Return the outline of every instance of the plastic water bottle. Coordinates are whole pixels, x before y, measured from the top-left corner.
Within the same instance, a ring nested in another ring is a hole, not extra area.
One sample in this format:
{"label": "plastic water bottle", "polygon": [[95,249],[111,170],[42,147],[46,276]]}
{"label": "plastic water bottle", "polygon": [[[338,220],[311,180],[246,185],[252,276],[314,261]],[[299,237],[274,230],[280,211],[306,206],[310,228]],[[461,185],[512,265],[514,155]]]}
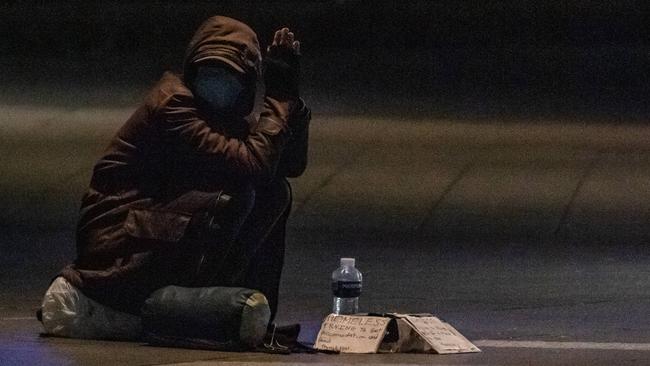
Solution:
{"label": "plastic water bottle", "polygon": [[355,268],[355,258],[341,258],[340,263],[340,267],[335,270],[332,275],[333,308],[332,312],[335,314],[355,314],[359,312],[358,300],[362,289],[362,275],[360,271]]}

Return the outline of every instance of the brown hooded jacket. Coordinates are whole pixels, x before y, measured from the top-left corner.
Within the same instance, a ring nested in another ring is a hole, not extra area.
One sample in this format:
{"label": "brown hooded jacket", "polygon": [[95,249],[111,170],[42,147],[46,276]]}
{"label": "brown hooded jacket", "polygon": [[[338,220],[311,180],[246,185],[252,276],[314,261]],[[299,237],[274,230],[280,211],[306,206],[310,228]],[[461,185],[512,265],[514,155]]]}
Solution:
{"label": "brown hooded jacket", "polygon": [[149,93],[144,102],[118,131],[95,166],[89,188],[82,201],[77,231],[77,260],[61,272],[65,278],[92,298],[120,310],[138,314],[140,306],[149,293],[160,287],[172,284],[191,286],[196,280],[198,258],[202,245],[194,235],[188,234],[193,218],[205,213],[221,193],[266,181],[302,174],[306,166],[307,135],[310,113],[301,100],[266,97],[261,115],[245,135],[233,135],[225,127],[226,123],[208,118],[197,109],[188,83],[197,64],[209,61],[226,63],[239,72],[255,77],[260,75],[260,48],[255,33],[245,24],[229,18],[217,16],[208,19],[198,30],[189,44],[184,65],[184,76],[167,72]]}

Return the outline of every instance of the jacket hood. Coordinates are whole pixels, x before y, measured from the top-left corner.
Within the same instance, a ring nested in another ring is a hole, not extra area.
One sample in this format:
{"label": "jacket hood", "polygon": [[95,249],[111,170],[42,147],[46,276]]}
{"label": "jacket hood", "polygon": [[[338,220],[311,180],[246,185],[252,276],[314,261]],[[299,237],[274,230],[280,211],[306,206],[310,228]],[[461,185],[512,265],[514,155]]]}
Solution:
{"label": "jacket hood", "polygon": [[187,49],[183,67],[185,80],[192,82],[197,64],[210,60],[224,62],[240,73],[256,78],[261,75],[261,55],[259,43],[255,32],[247,25],[237,20],[222,16],[215,16],[206,20],[198,29],[191,40]]}

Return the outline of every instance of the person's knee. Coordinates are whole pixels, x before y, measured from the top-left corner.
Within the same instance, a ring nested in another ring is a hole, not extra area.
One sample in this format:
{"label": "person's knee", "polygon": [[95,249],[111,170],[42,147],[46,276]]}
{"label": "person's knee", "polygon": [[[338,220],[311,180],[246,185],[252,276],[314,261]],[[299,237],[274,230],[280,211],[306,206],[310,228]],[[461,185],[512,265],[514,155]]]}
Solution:
{"label": "person's knee", "polygon": [[289,182],[283,178],[273,180],[270,184],[260,187],[256,191],[256,207],[263,208],[267,215],[273,216],[276,220],[282,217],[288,216],[290,212],[292,204],[292,191]]}
{"label": "person's knee", "polygon": [[289,183],[286,179],[282,178],[281,179],[277,179],[272,183],[273,187],[273,196],[278,205],[281,209],[279,210],[281,215],[290,211],[292,203],[292,191],[291,187]]}
{"label": "person's knee", "polygon": [[284,178],[277,178],[267,183],[258,185],[251,189],[243,192],[233,192],[231,202],[227,205],[231,207],[229,211],[241,218],[247,216],[254,210],[261,210],[271,214],[275,213],[278,216],[282,216],[286,211],[290,210],[292,202],[292,191],[289,182]]}

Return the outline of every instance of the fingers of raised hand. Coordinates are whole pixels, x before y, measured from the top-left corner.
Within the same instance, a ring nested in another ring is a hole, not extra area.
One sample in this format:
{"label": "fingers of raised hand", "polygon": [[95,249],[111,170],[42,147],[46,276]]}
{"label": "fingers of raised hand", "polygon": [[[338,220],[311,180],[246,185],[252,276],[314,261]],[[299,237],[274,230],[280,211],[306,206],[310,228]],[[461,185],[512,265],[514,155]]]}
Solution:
{"label": "fingers of raised hand", "polygon": [[279,30],[275,32],[272,44],[274,46],[276,46],[280,44],[282,36],[282,29]]}
{"label": "fingers of raised hand", "polygon": [[293,33],[286,27],[279,30],[280,34],[280,38],[278,44],[282,46],[286,46],[290,44],[289,40],[290,36],[292,39],[293,35]]}
{"label": "fingers of raised hand", "polygon": [[300,54],[300,42],[295,39],[295,34],[288,29],[290,28],[284,27],[284,28],[277,30],[274,35],[273,39],[272,46],[277,46],[286,47],[292,49],[296,54]]}
{"label": "fingers of raised hand", "polygon": [[295,36],[293,32],[290,32],[290,31],[287,27],[280,29],[275,32],[272,45],[277,46],[291,46],[295,40]]}

